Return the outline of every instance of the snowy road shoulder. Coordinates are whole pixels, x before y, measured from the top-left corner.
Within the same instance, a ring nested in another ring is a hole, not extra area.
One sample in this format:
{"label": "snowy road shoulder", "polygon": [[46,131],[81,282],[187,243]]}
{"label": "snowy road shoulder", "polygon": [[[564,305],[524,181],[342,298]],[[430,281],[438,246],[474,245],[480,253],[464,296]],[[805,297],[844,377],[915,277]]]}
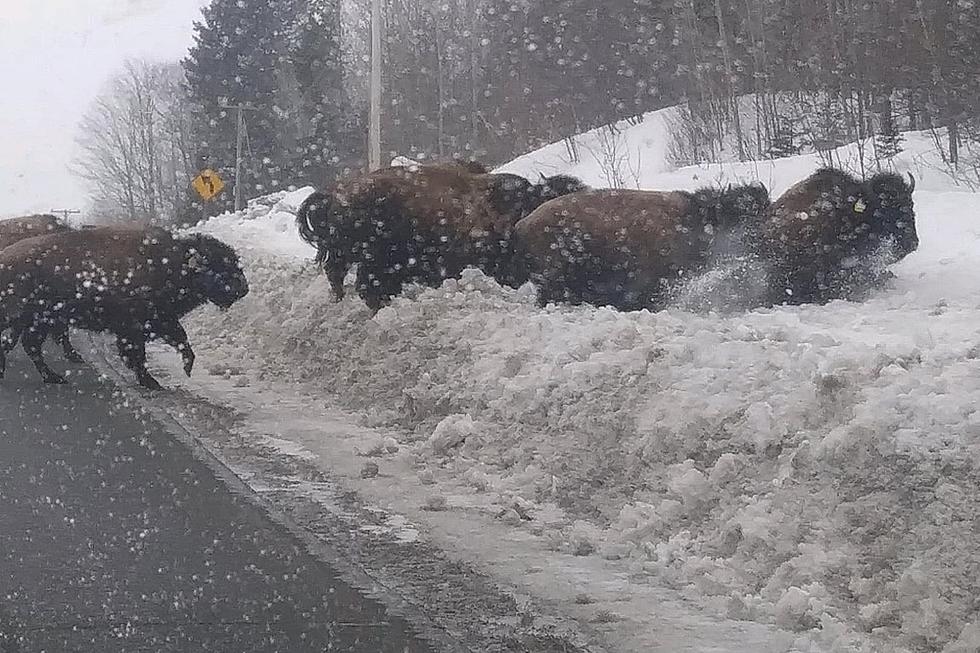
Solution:
{"label": "snowy road shoulder", "polygon": [[[389,555],[416,559],[422,551],[414,546],[436,547],[445,556],[479,572],[514,601],[514,613],[496,618],[499,629],[527,631],[513,636],[528,642],[533,633],[580,642],[585,638],[592,649],[620,652],[742,652],[749,650],[770,653],[818,650],[797,635],[752,622],[718,619],[685,602],[679,594],[644,581],[621,562],[573,551],[558,551],[550,534],[569,519],[558,508],[532,506],[514,495],[503,499],[472,473],[461,479],[451,470],[441,471],[418,463],[420,451],[433,445],[393,431],[358,425],[362,418],[325,405],[321,398],[297,396],[294,387],[268,382],[244,382],[236,372],[183,380],[178,365],[166,365],[170,357],[159,354],[154,372],[215,404],[227,406],[239,416],[232,431],[237,440],[220,442],[206,436],[205,444],[233,466],[256,492],[283,494],[286,486],[293,486],[288,494],[313,500],[337,513],[339,496],[361,505],[372,518],[355,525],[359,532],[400,547]],[[255,469],[286,466],[277,480]],[[324,474],[318,482],[305,477],[312,467]],[[249,471],[243,474],[242,459],[247,459]],[[346,519],[357,519],[348,507]]]}
{"label": "snowy road shoulder", "polygon": [[[313,409],[276,398],[275,388],[265,385],[260,403],[253,392],[232,382],[203,381],[179,387],[179,367],[157,366],[155,370],[172,390],[153,394],[128,384],[129,378],[108,337],[78,339],[87,357],[109,380],[117,384],[123,406],[151,415],[231,487],[270,513],[271,517],[304,542],[310,551],[336,570],[347,584],[382,602],[391,613],[402,617],[438,650],[456,653],[486,652],[605,653],[597,632],[577,626],[572,619],[553,617],[549,607],[503,589],[493,579],[480,573],[462,559],[432,545],[407,518],[356,492],[341,466],[325,464],[325,460],[345,461],[355,456],[343,455],[350,445],[372,440],[377,435],[352,424],[335,411]],[[323,452],[323,458],[303,447],[301,436],[288,439],[278,424],[289,419],[300,435],[310,428],[296,414],[307,415],[336,436],[335,450]]]}

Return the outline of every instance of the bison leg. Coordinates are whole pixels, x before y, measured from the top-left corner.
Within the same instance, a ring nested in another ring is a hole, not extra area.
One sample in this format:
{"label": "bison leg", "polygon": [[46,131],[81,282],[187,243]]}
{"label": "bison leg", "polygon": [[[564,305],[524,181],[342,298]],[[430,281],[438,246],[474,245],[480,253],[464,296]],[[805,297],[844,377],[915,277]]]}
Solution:
{"label": "bison leg", "polygon": [[401,276],[398,272],[379,271],[373,271],[369,265],[362,263],[358,266],[357,277],[357,288],[359,296],[364,300],[369,309],[375,313],[383,307],[390,303],[392,297],[401,293],[403,284]]}
{"label": "bison leg", "polygon": [[22,329],[15,325],[10,325],[10,330],[0,334],[0,378],[4,377],[6,365],[6,354],[10,352],[16,345],[20,337],[20,334]]}
{"label": "bison leg", "polygon": [[549,286],[545,282],[540,282],[536,284],[536,303],[539,308],[545,308],[550,303],[556,300],[552,291]]}
{"label": "bison leg", "polygon": [[37,324],[24,330],[21,339],[22,345],[27,355],[34,365],[42,379],[44,383],[58,384],[62,384],[66,383],[66,379],[52,370],[46,363],[43,358],[42,351],[43,344],[48,334],[47,329]]}
{"label": "bison leg", "polygon": [[15,348],[21,336],[22,328],[14,324],[9,331],[4,333],[0,339],[0,346],[4,353],[9,353]]}
{"label": "bison leg", "polygon": [[83,362],[83,358],[79,354],[74,348],[70,340],[69,333],[69,328],[67,324],[60,324],[53,328],[55,332],[54,336],[61,346],[66,360],[77,363]]}
{"label": "bison leg", "polygon": [[190,378],[195,360],[195,354],[189,342],[187,334],[181,324],[176,320],[163,322],[158,325],[157,336],[167,344],[175,349],[181,354],[183,361],[183,369],[186,375]]}
{"label": "bison leg", "polygon": [[117,349],[126,366],[135,373],[139,384],[151,390],[161,389],[161,384],[146,370],[146,361],[145,340],[142,333],[131,332],[122,334],[117,336]]}
{"label": "bison leg", "polygon": [[536,302],[539,308],[545,308],[549,303],[560,301],[563,297],[560,290],[562,283],[557,283],[546,275],[538,273],[531,276],[531,280],[536,292]]}

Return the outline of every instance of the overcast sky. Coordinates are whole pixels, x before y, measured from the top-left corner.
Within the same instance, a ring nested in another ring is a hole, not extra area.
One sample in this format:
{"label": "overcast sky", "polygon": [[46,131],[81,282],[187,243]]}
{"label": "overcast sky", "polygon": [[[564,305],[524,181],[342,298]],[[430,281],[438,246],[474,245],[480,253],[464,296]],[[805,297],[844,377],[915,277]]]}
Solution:
{"label": "overcast sky", "polygon": [[77,121],[110,75],[130,56],[159,60],[179,60],[192,42],[192,22],[200,18],[200,9],[208,0],[0,0],[0,189],[0,216],[64,208],[84,208],[87,191],[66,169],[73,155]]}

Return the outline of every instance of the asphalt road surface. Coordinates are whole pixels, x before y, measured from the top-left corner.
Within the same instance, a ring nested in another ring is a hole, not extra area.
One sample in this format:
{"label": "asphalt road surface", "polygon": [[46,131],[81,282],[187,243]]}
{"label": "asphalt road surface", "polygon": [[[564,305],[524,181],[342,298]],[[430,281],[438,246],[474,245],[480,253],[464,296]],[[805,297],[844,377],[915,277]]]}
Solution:
{"label": "asphalt road surface", "polygon": [[7,378],[0,382],[0,653],[128,651],[253,652],[355,651],[368,653],[429,651],[404,621],[387,614],[381,605],[345,585],[330,568],[304,551],[297,540],[244,498],[233,493],[185,449],[151,421],[139,417],[85,366],[67,365],[53,351],[49,357],[56,370],[72,369],[70,386],[44,386],[19,351],[10,356]]}

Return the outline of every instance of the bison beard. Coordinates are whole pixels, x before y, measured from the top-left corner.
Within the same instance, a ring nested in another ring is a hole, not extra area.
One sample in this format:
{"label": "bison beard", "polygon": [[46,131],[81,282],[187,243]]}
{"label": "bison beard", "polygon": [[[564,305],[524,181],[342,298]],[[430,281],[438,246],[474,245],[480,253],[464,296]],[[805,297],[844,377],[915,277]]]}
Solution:
{"label": "bison beard", "polygon": [[[95,228],[25,240],[0,252],[0,285],[5,291],[0,300],[0,329],[13,328],[15,337],[21,333],[24,347],[45,382],[64,382],[43,361],[40,344],[52,330],[67,328],[67,324],[90,330],[107,330],[115,334],[122,358],[145,387],[160,386],[145,369],[145,340],[159,338],[177,348],[184,357],[186,373],[193,364],[193,353],[178,318],[209,301],[225,309],[248,293],[248,286],[235,250],[213,238],[197,234],[175,238],[162,229]],[[0,347],[0,377],[5,365],[4,351]]]}
{"label": "bison beard", "polygon": [[350,267],[357,263],[357,292],[374,312],[400,293],[404,284],[413,281],[434,287],[447,278],[458,277],[466,266],[476,266],[502,283],[519,286],[528,276],[515,262],[511,239],[514,224],[546,200],[584,188],[579,180],[565,176],[550,177],[534,185],[518,175],[474,173],[459,165],[384,169],[339,185],[330,193],[313,193],[299,209],[296,220],[302,238],[317,248],[316,262],[324,268],[336,299],[343,298],[343,279]]}
{"label": "bison beard", "polygon": [[666,306],[673,287],[688,274],[704,267],[727,246],[733,232],[754,220],[768,206],[768,192],[757,184],[723,190],[704,188],[694,193],[620,190],[598,190],[572,194],[546,203],[516,225],[516,241],[537,290],[540,305],[554,301],[612,306],[620,310],[657,309]]}
{"label": "bison beard", "polygon": [[860,300],[894,276],[884,268],[916,250],[918,246],[913,205],[914,178],[909,175],[911,184],[897,174],[881,173],[863,182],[840,170],[824,168],[789,189],[774,203],[761,222],[751,229],[747,243],[755,255],[767,262],[772,280],[768,304],[824,303],[836,299]]}

